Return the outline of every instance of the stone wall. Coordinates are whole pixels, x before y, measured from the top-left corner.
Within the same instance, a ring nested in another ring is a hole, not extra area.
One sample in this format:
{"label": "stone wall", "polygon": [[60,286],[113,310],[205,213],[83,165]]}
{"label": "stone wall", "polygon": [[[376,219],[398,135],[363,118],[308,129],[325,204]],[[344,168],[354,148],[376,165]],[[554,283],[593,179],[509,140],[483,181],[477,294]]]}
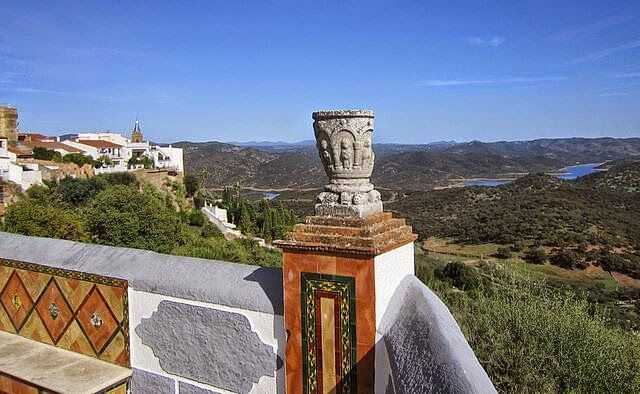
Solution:
{"label": "stone wall", "polygon": [[44,265],[53,270],[62,269],[125,280],[128,284],[129,324],[131,365],[133,369],[132,392],[137,393],[265,393],[284,392],[283,360],[285,336],[282,313],[282,271],[239,264],[158,254],[141,250],[85,244],[61,240],[23,236],[0,232],[0,259]]}
{"label": "stone wall", "polygon": [[[133,370],[132,393],[283,393],[285,389],[284,360],[286,337],[283,314],[283,285],[282,270],[217,261],[158,254],[150,251],[85,244],[68,241],[24,236],[0,232],[0,259],[45,266],[52,270],[67,270],[127,281],[130,363]],[[397,284],[396,292],[381,298],[383,314],[370,316],[370,322],[379,321],[375,339],[375,393],[414,393],[431,392],[464,393],[494,393],[494,389],[446,306],[411,273],[401,278],[394,274],[393,265],[411,258],[411,248],[407,246],[386,257],[382,253],[379,263],[380,275]],[[366,365],[358,363],[357,368],[373,368],[371,357],[365,357]],[[321,279],[340,279],[324,275]],[[360,325],[364,320],[358,319],[353,324]],[[0,276],[11,276],[3,270]]]}

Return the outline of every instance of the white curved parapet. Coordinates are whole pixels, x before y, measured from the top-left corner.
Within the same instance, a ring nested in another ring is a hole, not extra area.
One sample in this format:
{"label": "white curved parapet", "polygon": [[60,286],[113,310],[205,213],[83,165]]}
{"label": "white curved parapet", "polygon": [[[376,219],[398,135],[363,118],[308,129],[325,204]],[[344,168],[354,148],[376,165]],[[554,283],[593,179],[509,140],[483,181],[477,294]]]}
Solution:
{"label": "white curved parapet", "polygon": [[404,393],[496,393],[495,388],[466,340],[453,316],[445,305],[432,291],[413,275],[407,275],[401,282],[392,298],[379,326],[378,332],[383,337],[375,352],[384,351],[388,362],[386,371],[382,368],[376,368],[377,380],[386,380],[388,385],[385,392]]}

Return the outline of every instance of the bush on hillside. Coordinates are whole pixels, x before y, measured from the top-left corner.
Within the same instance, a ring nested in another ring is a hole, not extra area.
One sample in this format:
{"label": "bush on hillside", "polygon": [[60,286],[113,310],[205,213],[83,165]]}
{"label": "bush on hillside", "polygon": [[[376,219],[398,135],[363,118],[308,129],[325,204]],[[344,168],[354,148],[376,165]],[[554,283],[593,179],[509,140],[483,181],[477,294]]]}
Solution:
{"label": "bush on hillside", "polygon": [[544,283],[526,280],[507,272],[496,279],[501,284],[491,291],[478,291],[471,297],[465,293],[444,291],[436,285],[436,290],[453,312],[473,350],[499,392],[515,393],[530,392],[623,393],[640,392],[640,337],[636,334],[611,327],[605,311],[571,295],[547,288]]}
{"label": "bush on hillside", "polygon": [[65,163],[73,163],[79,166],[80,167],[86,164],[94,165],[94,161],[92,157],[90,156],[85,155],[81,153],[71,153],[64,156],[63,155],[62,161]]}
{"label": "bush on hillside", "polygon": [[182,223],[179,219],[176,211],[167,206],[163,200],[153,193],[146,190],[141,191],[134,187],[121,185],[117,185],[99,193],[93,200],[87,210],[86,219],[86,227],[96,243],[145,249],[168,254],[181,240],[183,233]]}
{"label": "bush on hillside", "polygon": [[577,266],[580,261],[579,256],[574,252],[570,250],[566,249],[558,249],[552,253],[549,257],[549,261],[553,264],[563,268],[571,269]]}
{"label": "bush on hillside", "polygon": [[547,259],[547,255],[545,251],[541,248],[537,247],[531,247],[524,253],[523,258],[526,261],[533,264],[544,264]]}
{"label": "bush on hillside", "polygon": [[499,247],[493,255],[494,257],[502,259],[508,259],[512,257],[512,252],[511,248],[507,247]]}
{"label": "bush on hillside", "polygon": [[449,262],[449,263],[443,267],[436,270],[435,273],[438,278],[444,280],[448,281],[457,288],[466,290],[475,289],[480,285],[481,281],[480,277],[476,270],[459,261]]}
{"label": "bush on hillside", "polygon": [[56,238],[86,242],[89,238],[84,228],[81,216],[70,210],[45,204],[41,204],[34,200],[28,199],[24,199],[10,205],[5,212],[5,222],[4,227],[5,231],[15,233],[32,236]]}

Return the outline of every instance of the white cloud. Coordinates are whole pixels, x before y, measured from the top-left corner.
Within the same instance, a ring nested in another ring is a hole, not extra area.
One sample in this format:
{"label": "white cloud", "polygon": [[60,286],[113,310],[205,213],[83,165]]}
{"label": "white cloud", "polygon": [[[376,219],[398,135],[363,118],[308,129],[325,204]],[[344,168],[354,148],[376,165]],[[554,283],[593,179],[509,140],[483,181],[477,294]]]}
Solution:
{"label": "white cloud", "polygon": [[447,80],[429,80],[418,83],[419,86],[440,87],[465,86],[470,85],[480,85],[503,84],[534,83],[559,81],[566,80],[568,77],[558,76],[552,76],[548,77],[514,77],[490,79],[460,80],[461,79]]}
{"label": "white cloud", "polygon": [[604,49],[587,55],[582,57],[577,58],[567,63],[568,65],[572,65],[595,61],[612,55],[618,53],[634,49],[640,47],[640,39],[637,39],[618,46]]}
{"label": "white cloud", "polygon": [[465,40],[470,44],[475,46],[484,47],[496,47],[504,43],[506,41],[505,37],[496,36],[486,39],[479,37],[467,37]]}

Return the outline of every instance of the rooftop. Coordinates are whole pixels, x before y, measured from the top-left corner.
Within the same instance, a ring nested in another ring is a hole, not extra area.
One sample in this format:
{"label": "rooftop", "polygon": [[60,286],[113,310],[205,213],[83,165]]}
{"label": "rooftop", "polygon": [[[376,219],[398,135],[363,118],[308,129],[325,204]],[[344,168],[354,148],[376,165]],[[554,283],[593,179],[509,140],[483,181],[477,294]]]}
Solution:
{"label": "rooftop", "polygon": [[103,140],[79,140],[76,142],[86,145],[91,146],[97,148],[121,148],[124,146],[122,145],[116,144],[112,142]]}

